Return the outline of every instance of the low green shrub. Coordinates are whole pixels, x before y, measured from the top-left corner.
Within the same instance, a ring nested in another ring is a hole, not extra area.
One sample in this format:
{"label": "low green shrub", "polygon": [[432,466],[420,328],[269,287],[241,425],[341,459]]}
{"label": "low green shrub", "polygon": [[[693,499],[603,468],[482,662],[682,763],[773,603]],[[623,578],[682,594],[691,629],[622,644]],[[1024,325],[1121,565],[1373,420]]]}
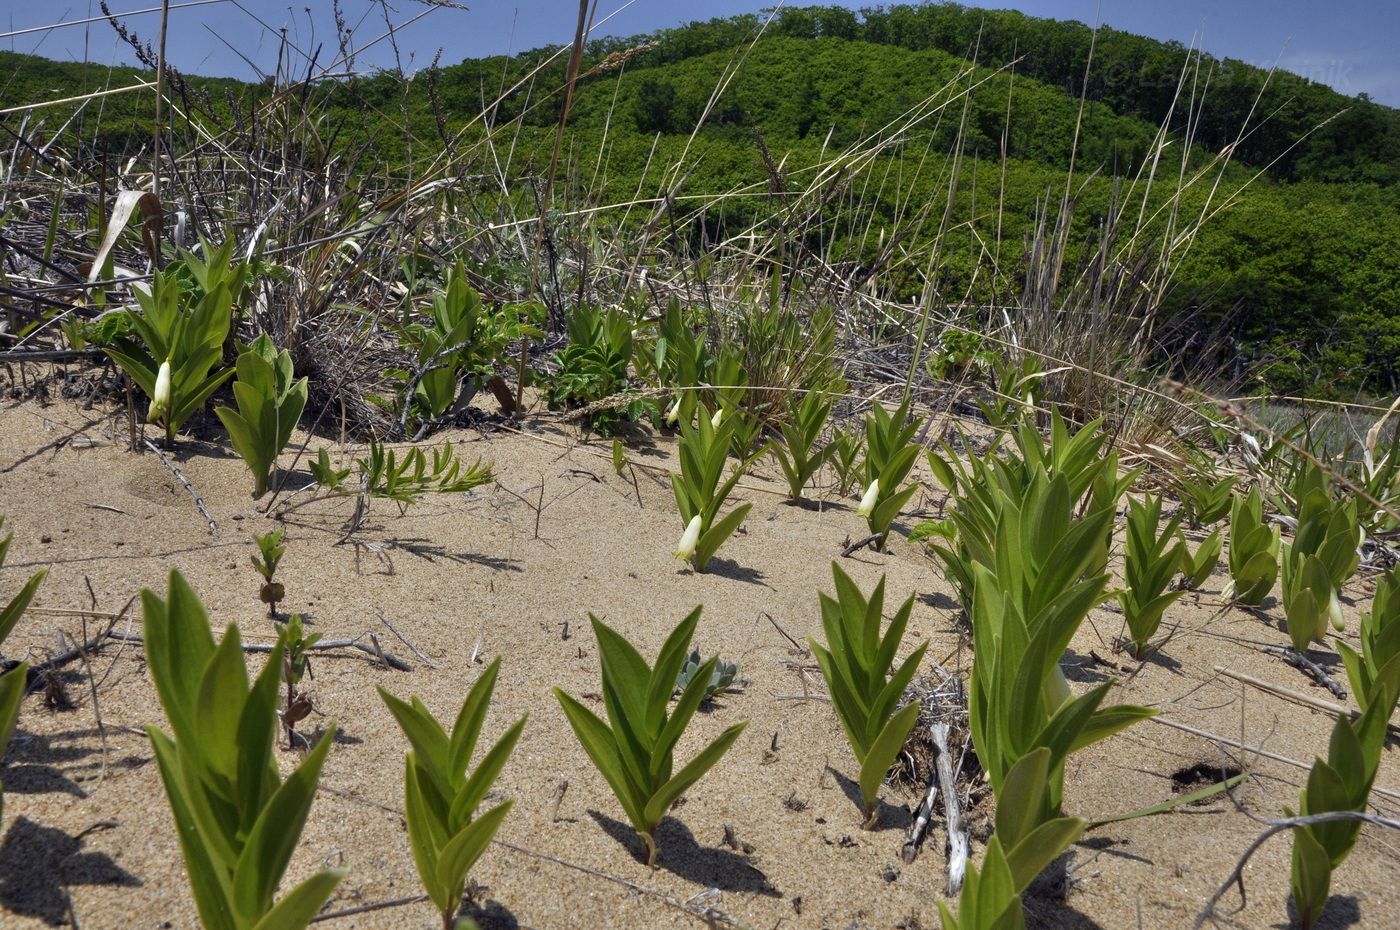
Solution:
{"label": "low green shrub", "polygon": [[308,396],[307,377],[295,381],[291,356],[285,349],[277,351],[266,334],[260,334],[238,357],[236,365],[237,379],[232,386],[237,408],[217,407],[215,412],[229,433],[232,444],[254,476],[254,497],[261,497],[268,489],[269,477],[279,455],[286,445],[303,412]]}

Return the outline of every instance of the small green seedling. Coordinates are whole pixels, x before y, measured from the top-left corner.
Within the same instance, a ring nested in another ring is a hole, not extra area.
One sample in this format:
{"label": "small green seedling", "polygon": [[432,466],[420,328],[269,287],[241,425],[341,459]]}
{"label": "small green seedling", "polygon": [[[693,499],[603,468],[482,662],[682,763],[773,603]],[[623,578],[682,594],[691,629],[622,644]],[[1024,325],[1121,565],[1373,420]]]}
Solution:
{"label": "small green seedling", "polygon": [[[726,661],[716,656],[713,661],[713,668],[701,704],[709,704],[719,694],[739,690],[736,685],[740,671],[739,663]],[[700,669],[707,665],[699,650],[695,649],[691,651],[677,676],[673,695],[683,693],[694,680]]]}
{"label": "small green seedling", "polygon": [[620,439],[613,438],[611,453],[613,466],[616,474],[621,476],[628,463],[625,448]]}
{"label": "small green seedling", "polygon": [[1362,614],[1360,631],[1361,653],[1339,639],[1335,640],[1336,647],[1343,660],[1352,689],[1359,706],[1365,710],[1372,695],[1382,683],[1393,694],[1400,694],[1400,568],[1392,568],[1377,584],[1370,610]]}
{"label": "small green seedling", "polygon": [[741,503],[721,519],[719,511],[745,471],[741,464],[721,483],[733,439],[734,420],[723,420],[716,426],[705,408],[700,407],[696,425],[681,422],[679,444],[680,474],[671,473],[671,481],[680,516],[685,528],[675,556],[691,563],[696,572],[703,572],[711,558],[722,544],[740,525],[751,509],[751,503]]}
{"label": "small green seedling", "polygon": [[1148,642],[1158,631],[1164,611],[1185,593],[1181,590],[1167,591],[1168,586],[1181,567],[1185,547],[1178,537],[1179,517],[1173,517],[1159,533],[1163,500],[1159,496],[1129,502],[1126,531],[1125,558],[1126,588],[1118,593],[1136,658],[1143,659]]}
{"label": "small green seedling", "polygon": [[226,282],[221,282],[210,291],[201,294],[188,309],[181,306],[183,292],[175,280],[157,271],[148,289],[134,289],[141,312],[129,308],[125,311],[131,334],[117,336],[106,352],[152,400],[148,418],[165,426],[167,444],[173,444],[176,433],[189,416],[203,407],[209,396],[235,372],[232,368],[219,368],[231,320],[231,296]]}
{"label": "small green seedling", "polygon": [[790,404],[790,419],[781,426],[784,443],[774,443],[770,450],[780,465],[789,486],[789,500],[800,501],[807,485],[836,450],[835,443],[819,445],[819,440],[831,410],[832,402],[823,392],[814,391],[807,394],[800,403]]}
{"label": "small green seedling", "polygon": [[809,641],[823,674],[834,707],[859,765],[858,781],[864,810],[865,829],[873,829],[877,818],[879,788],[918,718],[921,703],[914,699],[900,708],[899,704],[922,659],[928,643],[921,644],[895,669],[893,664],[912,611],[913,594],[898,609],[882,637],[880,633],[885,590],[883,575],[868,600],[835,562],[832,568],[837,597],[818,593],[827,647]]}
{"label": "small green seedling", "polygon": [[285,624],[278,625],[278,642],[283,651],[283,679],[285,686],[285,706],[279,711],[287,739],[287,749],[296,749],[296,724],[307,717],[314,708],[311,699],[299,690],[300,683],[310,671],[309,652],[322,637],[320,633],[306,634],[302,617],[294,613]]}
{"label": "small green seedling", "polygon": [[1224,595],[1243,605],[1258,605],[1268,596],[1277,578],[1279,566],[1280,532],[1276,525],[1271,526],[1264,520],[1259,489],[1255,486],[1247,496],[1234,495],[1229,530],[1229,565],[1232,581]]}
{"label": "small green seedling", "polygon": [[292,360],[286,349],[277,351],[267,334],[261,334],[239,356],[236,363],[237,379],[232,387],[238,408],[218,407],[215,412],[229,433],[232,444],[254,476],[254,497],[260,497],[268,491],[269,478],[278,456],[289,440],[307,402],[308,390],[306,376],[295,382]]}
{"label": "small green seedling", "polygon": [[[4,755],[18,718],[27,682],[28,664],[22,662],[0,676],[0,759]],[[30,577],[15,596],[8,601],[0,612],[0,645],[10,634],[29,605],[47,573],[47,569],[42,569]],[[0,540],[0,568],[4,563],[13,537],[11,533]],[[3,813],[3,784],[0,784],[0,813]],[[3,529],[4,517],[0,514],[0,529]]]}
{"label": "small green seedling", "polygon": [[259,549],[259,555],[250,556],[253,565],[263,580],[259,595],[260,601],[267,605],[269,618],[277,619],[277,605],[285,598],[285,587],[279,582],[275,581],[275,574],[286,549],[283,543],[285,528],[278,526],[264,534],[254,534],[254,540]]}
{"label": "small green seedling", "polygon": [[237,625],[230,625],[216,645],[203,604],[178,571],[171,570],[166,600],[147,589],[142,592],[146,661],[172,734],[147,727],[175,822],[196,907],[205,930],[301,930],[314,918],[344,875],[343,870],[321,870],[290,890],[280,901],[273,901],[307,818],[322,765],[334,741],[334,725],[284,782],[274,757],[278,687],[284,664],[281,645],[275,646],[268,661],[250,687]]}
{"label": "small green seedling", "polygon": [[654,866],[657,853],[655,831],[676,799],[703,776],[723,756],[747,725],[747,721],[730,726],[677,772],[673,772],[673,751],[704,696],[717,661],[713,659],[701,665],[669,714],[667,706],[701,613],[698,606],[670,634],[652,668],[626,639],[590,614],[601,660],[603,699],[608,721],[604,721],[577,700],[556,687],[555,694],[585,751],[608,783],[645,846],[647,865]]}
{"label": "small green seedling", "polygon": [[458,459],[450,442],[432,450],[431,460],[421,447],[411,447],[400,460],[396,451],[371,440],[369,456],[355,460],[358,476],[350,481],[351,470],[333,468],[327,449],[320,449],[316,460],[309,463],[309,469],[322,493],[283,507],[282,515],[297,507],[331,497],[343,496],[356,498],[356,508],[347,525],[347,536],[364,524],[371,499],[393,500],[403,509],[430,493],[464,493],[494,479],[493,468],[479,460],[468,466]]}
{"label": "small green seedling", "polygon": [[478,809],[516,746],[528,717],[521,717],[484,755],[469,775],[468,768],[484,722],[501,665],[499,657],[490,664],[468,693],[449,735],[416,696],[406,703],[379,687],[379,693],[413,747],[405,757],[405,816],[416,867],[429,897],[441,914],[443,930],[451,930],[464,893],[467,874],[491,841],[514,803],[509,799],[478,816]]}
{"label": "small green seedling", "polygon": [[1190,552],[1184,533],[1179,535],[1181,558],[1180,570],[1183,576],[1183,587],[1188,590],[1197,590],[1213,573],[1219,562],[1223,544],[1222,532],[1218,527],[1199,545],[1194,553]]}
{"label": "small green seedling", "polygon": [[866,419],[866,454],[864,466],[866,489],[857,510],[858,515],[865,517],[872,535],[879,535],[877,549],[883,550],[891,524],[919,487],[916,483],[901,487],[919,453],[919,446],[913,442],[920,423],[908,419],[909,411],[907,401],[891,414],[877,402]]}
{"label": "small green seedling", "polygon": [[981,870],[970,866],[958,904],[956,919],[946,904],[940,901],[940,914],[943,930],[1022,930],[1025,926],[1021,895],[1034,879],[1084,833],[1087,823],[1079,818],[1056,818],[1042,823],[1037,819],[1038,805],[1051,774],[1051,751],[1043,746],[1022,757],[1010,771],[1003,793],[998,797],[994,831],[988,843]]}

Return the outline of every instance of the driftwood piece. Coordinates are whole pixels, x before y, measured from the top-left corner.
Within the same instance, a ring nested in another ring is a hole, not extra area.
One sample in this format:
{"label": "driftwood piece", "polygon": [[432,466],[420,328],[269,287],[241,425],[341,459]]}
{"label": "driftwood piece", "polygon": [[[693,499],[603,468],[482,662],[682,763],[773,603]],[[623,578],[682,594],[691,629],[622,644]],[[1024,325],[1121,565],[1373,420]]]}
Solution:
{"label": "driftwood piece", "polygon": [[947,833],[948,871],[947,895],[956,896],[962,887],[969,855],[969,838],[959,799],[948,743],[950,728],[946,722],[936,722],[929,728],[936,751],[935,767],[931,775],[928,789],[901,851],[901,857],[906,864],[914,861],[931,819],[935,798],[940,796],[944,807]]}
{"label": "driftwood piece", "polygon": [[1346,699],[1347,691],[1319,665],[1295,650],[1283,647],[1265,647],[1267,651],[1280,655],[1285,662],[1303,671],[1339,699]]}

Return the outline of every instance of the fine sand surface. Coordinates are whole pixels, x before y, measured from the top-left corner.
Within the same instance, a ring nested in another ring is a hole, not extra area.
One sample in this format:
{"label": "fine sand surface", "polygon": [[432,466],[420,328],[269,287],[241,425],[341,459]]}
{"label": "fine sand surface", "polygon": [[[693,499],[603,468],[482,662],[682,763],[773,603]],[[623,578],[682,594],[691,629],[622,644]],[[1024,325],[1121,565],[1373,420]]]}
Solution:
{"label": "fine sand surface", "polygon": [[[349,502],[332,500],[299,509],[288,519],[284,609],[302,612],[326,639],[373,634],[413,671],[391,671],[358,651],[316,657],[308,687],[319,713],[306,728],[336,720],[343,735],[326,762],[320,792],[287,878],[297,880],[326,863],[351,870],[328,907],[340,910],[419,894],[401,810],[403,738],[374,689],[419,695],[440,718],[450,719],[487,659],[504,657],[485,740],[528,712],[526,731],[496,788],[517,805],[473,875],[483,889],[472,912],[483,928],[704,926],[680,905],[714,907],[739,927],[936,928],[945,875],[940,829],[912,865],[898,856],[918,794],[887,787],[879,829],[865,833],[849,791],[855,764],[828,702],[802,699],[801,667],[814,664],[789,641],[821,636],[816,591],[830,588],[830,560],[866,529],[848,499],[810,510],[784,504],[775,467],[762,462],[739,492],[755,505],[742,531],[722,548],[710,574],[694,575],[671,556],[682,529],[666,477],[674,441],[648,435],[629,440],[638,481],[613,473],[609,440],[581,443],[577,428],[546,415],[515,431],[447,433],[463,457],[494,461],[500,484],[408,507],[375,502],[367,526],[338,546]],[[145,585],[164,591],[166,573],[178,567],[205,600],[216,627],[237,622],[247,641],[270,642],[273,630],[258,599],[251,533],[269,530],[243,465],[225,447],[186,439],[175,457],[219,524],[212,537],[188,494],[152,453],[133,455],[112,441],[116,412],[62,401],[11,403],[0,414],[0,508],[16,538],[0,586],[6,598],[39,566],[51,573],[3,653],[39,661],[85,629],[77,610],[117,611]],[[70,709],[50,709],[41,693],[27,697],[3,775],[6,792],[0,836],[0,927],[191,928],[197,924],[173,827],[143,727],[164,724],[138,644],[108,644],[90,665],[101,686],[95,709],[82,663],[65,666]],[[1073,848],[1068,895],[1032,906],[1045,926],[1187,927],[1267,819],[1295,802],[1305,771],[1149,721],[1073,757],[1067,775],[1066,810],[1093,820],[1171,799],[1174,772],[1198,765],[1240,764],[1254,775],[1235,792],[1167,815],[1102,826]],[[660,831],[660,867],[648,870],[619,806],[578,745],[549,689],[556,685],[597,705],[598,661],[587,617],[592,611],[628,635],[651,658],[674,623],[703,602],[697,646],[740,661],[747,687],[696,718],[680,747],[679,760],[739,719],[751,722],[728,756],[686,796]],[[1074,643],[1065,667],[1076,687],[1114,679],[1113,699],[1153,705],[1168,719],[1306,763],[1325,749],[1331,717],[1216,674],[1219,665],[1328,701],[1332,696],[1251,643],[1286,644],[1276,603],[1259,612],[1220,611],[1224,574],[1170,610],[1165,626],[1181,627],[1159,658],[1142,666],[1113,651],[1122,615],[1099,608]],[[885,572],[892,602],[916,596],[906,648],[927,637],[932,659],[966,676],[969,652],[951,588],[921,550],[900,536],[885,554],[862,550],[841,563],[867,592]],[[1324,926],[1400,927],[1396,839],[1370,827],[1336,877]],[[1248,906],[1232,916],[1233,927],[1286,927],[1289,839],[1268,842],[1246,870]],[[415,903],[337,918],[329,927],[438,927],[431,905]],[[1400,793],[1400,766],[1389,749],[1377,785]],[[1359,605],[1370,596],[1361,580],[1346,592]],[[140,632],[139,609],[117,629]],[[941,492],[915,499],[932,512]],[[1374,798],[1389,813],[1400,794]],[[972,815],[985,837],[986,807]],[[1333,653],[1317,650],[1342,678]]]}

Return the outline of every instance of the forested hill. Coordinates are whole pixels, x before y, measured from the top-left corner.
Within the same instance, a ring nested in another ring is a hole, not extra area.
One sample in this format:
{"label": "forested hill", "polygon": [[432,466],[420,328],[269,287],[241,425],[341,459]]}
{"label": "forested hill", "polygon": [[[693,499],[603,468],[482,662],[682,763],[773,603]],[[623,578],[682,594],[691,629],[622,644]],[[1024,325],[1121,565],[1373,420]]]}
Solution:
{"label": "forested hill", "polygon": [[[1236,59],[1196,56],[1178,42],[1163,42],[1106,27],[1094,30],[1083,23],[1032,17],[1010,10],[988,10],[947,3],[879,7],[858,12],[838,7],[784,8],[767,28],[767,34],[802,39],[839,39],[918,51],[936,50],[992,68],[1014,65],[1015,74],[1032,78],[1077,100],[1080,94],[1119,115],[1158,124],[1172,108],[1184,73],[1190,82],[1181,95],[1197,95],[1195,139],[1213,152],[1238,141],[1236,157],[1248,165],[1269,166],[1273,176],[1287,180],[1370,181],[1387,184],[1400,181],[1400,111],[1360,97],[1353,98],[1291,73],[1261,69]],[[748,42],[768,16],[757,14],[690,25],[660,34],[660,44],[637,64],[659,68],[715,52],[730,52]],[[1240,129],[1248,122],[1254,129],[1240,140]],[[610,44],[623,48],[636,40],[617,40]]]}
{"label": "forested hill", "polygon": [[[1280,392],[1400,391],[1400,111],[1302,79],[1107,28],[945,4],[863,9],[807,7],[695,23],[651,35],[590,42],[570,117],[568,164],[580,169],[566,189],[595,207],[658,194],[663,166],[685,162],[685,194],[693,198],[767,189],[775,162],[796,172],[906,125],[909,113],[934,100],[921,121],[869,162],[858,203],[834,206],[813,249],[856,268],[874,261],[879,231],[909,220],[909,204],[951,203],[950,219],[973,235],[946,242],[941,282],[950,293],[990,303],[1008,295],[977,270],[979,242],[1021,242],[1032,233],[1049,191],[1065,191],[1066,168],[1074,164],[1079,202],[1074,239],[1086,247],[1115,206],[1121,183],[1141,169],[1164,122],[1175,154],[1190,140],[1193,169],[1228,150],[1230,163],[1218,187],[1230,208],[1213,212],[1175,271],[1166,314],[1217,330],[1230,357],[1259,365],[1262,386]],[[510,173],[524,178],[549,159],[567,59],[544,49],[424,70],[411,78],[385,73],[297,89],[297,105],[314,116],[316,145],[336,153],[338,170],[363,173],[410,170],[445,149],[468,150],[492,127],[509,127],[509,141],[495,140]],[[151,140],[151,95],[128,93],[35,112],[24,125],[41,136],[60,127],[83,148],[115,155],[145,153]],[[11,107],[137,83],[151,72],[47,60],[0,52],[0,107]],[[180,114],[256,136],[271,85],[177,75],[171,90]],[[695,217],[707,235],[744,228],[771,209],[761,194],[725,197],[722,208]],[[937,209],[901,246],[910,254],[928,250],[942,214]],[[923,261],[881,281],[895,295],[915,292]],[[203,145],[208,136],[177,119],[169,124],[175,149]],[[968,155],[968,180],[949,197],[949,152]],[[1211,183],[1194,186],[1182,205],[1198,214]],[[16,132],[24,114],[0,117],[0,126]]]}

